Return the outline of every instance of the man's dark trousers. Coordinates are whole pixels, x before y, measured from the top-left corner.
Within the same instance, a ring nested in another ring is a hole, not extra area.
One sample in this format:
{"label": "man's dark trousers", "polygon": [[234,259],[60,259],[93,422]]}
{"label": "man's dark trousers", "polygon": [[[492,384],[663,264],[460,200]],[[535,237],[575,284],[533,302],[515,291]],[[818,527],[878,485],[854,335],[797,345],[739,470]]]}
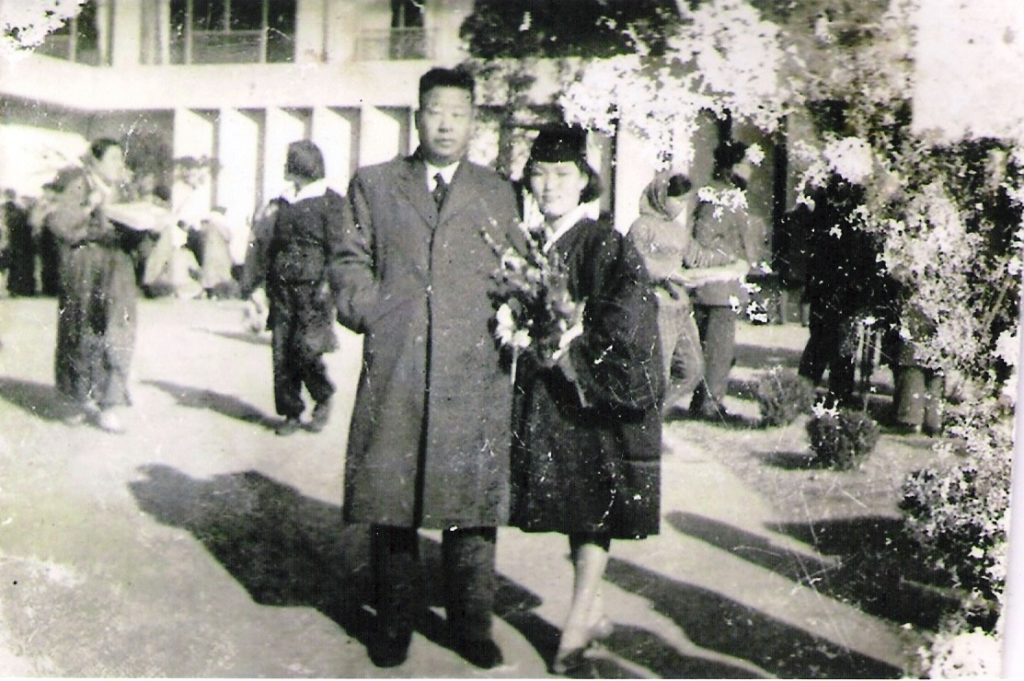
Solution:
{"label": "man's dark trousers", "polygon": [[[494,604],[496,527],[446,529],[442,534],[442,568],[444,579],[445,608],[453,637],[463,641],[486,640],[491,639],[491,623]],[[370,529],[372,564],[374,571],[378,615],[391,635],[396,637],[413,630],[419,615],[426,610],[418,548],[417,528],[372,525]]]}

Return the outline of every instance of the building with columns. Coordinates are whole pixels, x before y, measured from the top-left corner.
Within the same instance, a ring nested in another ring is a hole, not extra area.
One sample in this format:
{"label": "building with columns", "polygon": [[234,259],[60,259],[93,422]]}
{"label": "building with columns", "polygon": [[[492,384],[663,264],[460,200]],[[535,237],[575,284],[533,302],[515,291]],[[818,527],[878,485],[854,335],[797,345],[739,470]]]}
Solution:
{"label": "building with columns", "polygon": [[[216,205],[224,207],[231,222],[247,222],[258,208],[284,188],[283,169],[287,143],[304,138],[316,142],[324,152],[329,184],[343,192],[355,168],[410,152],[417,144],[414,122],[418,77],[432,65],[454,66],[466,57],[459,35],[460,24],[473,11],[473,0],[86,0],[77,16],[21,61],[0,63],[0,187],[35,196],[58,168],[81,156],[89,140],[102,136],[122,138],[134,130],[145,130],[162,138],[174,158],[216,159],[216,172],[200,175],[198,182],[174,181],[173,204],[185,220],[194,222]],[[625,130],[612,139],[592,134],[591,159],[609,187],[602,202],[622,230],[637,216],[640,193],[654,172],[642,145]],[[482,111],[480,132],[470,153],[475,161],[492,164],[496,159],[500,111]],[[760,178],[764,192],[752,187],[752,203],[766,215],[770,212],[771,178]],[[694,168],[695,177],[711,169]]]}
{"label": "building with columns", "polygon": [[283,168],[287,143],[307,137],[323,149],[330,183],[343,190],[356,166],[383,161],[413,148],[416,140],[412,121],[419,75],[433,64],[454,65],[464,58],[458,37],[460,22],[472,8],[472,0],[344,0],[88,0],[75,20],[22,60],[0,64],[0,186],[35,195],[56,169],[82,155],[88,140],[103,136],[119,138],[140,126],[163,135],[175,158],[218,159],[218,170],[194,188],[177,181],[173,190],[176,205],[186,201],[198,212],[219,204],[236,216],[245,216],[283,189]]}

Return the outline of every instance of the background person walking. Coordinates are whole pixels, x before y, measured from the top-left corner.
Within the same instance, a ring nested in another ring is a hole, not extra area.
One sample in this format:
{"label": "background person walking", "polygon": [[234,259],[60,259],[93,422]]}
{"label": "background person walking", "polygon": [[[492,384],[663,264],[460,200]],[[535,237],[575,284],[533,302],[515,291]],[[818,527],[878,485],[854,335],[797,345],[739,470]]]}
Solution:
{"label": "background person walking", "polygon": [[[276,411],[286,419],[275,429],[278,435],[290,435],[299,430],[305,406],[301,392],[304,384],[315,402],[309,429],[318,433],[327,425],[334,391],[321,355],[336,349],[333,306],[328,289],[328,261],[342,239],[342,197],[328,187],[324,179],[324,162],[319,148],[309,140],[289,144],[285,167],[286,178],[295,184],[294,194],[276,201],[276,211],[258,235],[254,250],[262,255],[254,260],[253,270],[248,274],[243,295],[249,297],[258,284],[265,279],[269,308],[267,326],[271,330],[275,404]],[[226,244],[223,250],[225,268],[229,262]]]}
{"label": "background person walking", "polygon": [[134,262],[130,251],[138,241],[126,228],[118,228],[105,216],[105,208],[120,201],[127,176],[121,147],[116,141],[104,138],[92,143],[84,169],[68,169],[59,174],[53,185],[59,193],[55,209],[48,214],[46,222],[57,236],[64,251],[59,301],[55,368],[57,389],[73,401],[80,410],[71,420],[94,417],[99,427],[110,432],[124,431],[118,409],[130,404],[128,381],[135,336],[137,294]]}

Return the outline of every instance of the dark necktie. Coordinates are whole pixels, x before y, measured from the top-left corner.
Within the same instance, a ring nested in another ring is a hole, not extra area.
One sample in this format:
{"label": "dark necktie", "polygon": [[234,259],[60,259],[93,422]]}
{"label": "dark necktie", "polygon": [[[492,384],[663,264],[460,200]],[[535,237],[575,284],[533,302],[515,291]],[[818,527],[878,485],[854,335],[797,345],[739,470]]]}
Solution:
{"label": "dark necktie", "polygon": [[441,173],[437,172],[434,177],[436,183],[432,193],[437,209],[439,213],[444,202],[448,189],[448,187]]}

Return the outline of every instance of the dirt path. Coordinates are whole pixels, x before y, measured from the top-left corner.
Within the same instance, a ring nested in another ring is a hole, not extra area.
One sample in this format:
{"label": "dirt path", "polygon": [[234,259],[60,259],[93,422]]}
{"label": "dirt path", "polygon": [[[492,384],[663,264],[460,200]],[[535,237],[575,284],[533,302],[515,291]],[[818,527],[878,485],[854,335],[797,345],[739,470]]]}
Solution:
{"label": "dirt path", "polygon": [[[340,513],[343,452],[359,356],[359,337],[339,332],[343,347],[328,360],[339,389],[332,420],[325,433],[274,437],[269,344],[241,330],[241,307],[237,302],[143,301],[127,434],[113,437],[88,426],[68,427],[52,387],[55,305],[53,300],[0,299],[0,652],[0,674],[34,676],[543,677],[565,612],[571,577],[564,538],[501,530],[497,565],[502,575],[496,636],[509,664],[485,674],[448,649],[436,577],[430,584],[431,614],[417,631],[407,664],[389,671],[372,667],[363,644],[368,622],[365,528],[342,526]],[[606,600],[617,631],[593,659],[596,672],[606,677],[897,677],[915,643],[889,610],[864,608],[846,593],[820,588],[821,577],[837,573],[837,556],[819,554],[795,527],[801,514],[780,512],[771,490],[756,489],[764,474],[751,472],[761,452],[799,446],[799,432],[738,431],[689,421],[667,426],[663,478],[663,527],[659,537],[613,545]],[[786,359],[800,343],[801,329],[744,328],[737,379],[753,376],[754,359]],[[438,575],[438,536],[426,531],[421,544],[430,575]],[[876,499],[862,515],[885,518]],[[729,398],[733,409],[749,412],[753,405]]]}

